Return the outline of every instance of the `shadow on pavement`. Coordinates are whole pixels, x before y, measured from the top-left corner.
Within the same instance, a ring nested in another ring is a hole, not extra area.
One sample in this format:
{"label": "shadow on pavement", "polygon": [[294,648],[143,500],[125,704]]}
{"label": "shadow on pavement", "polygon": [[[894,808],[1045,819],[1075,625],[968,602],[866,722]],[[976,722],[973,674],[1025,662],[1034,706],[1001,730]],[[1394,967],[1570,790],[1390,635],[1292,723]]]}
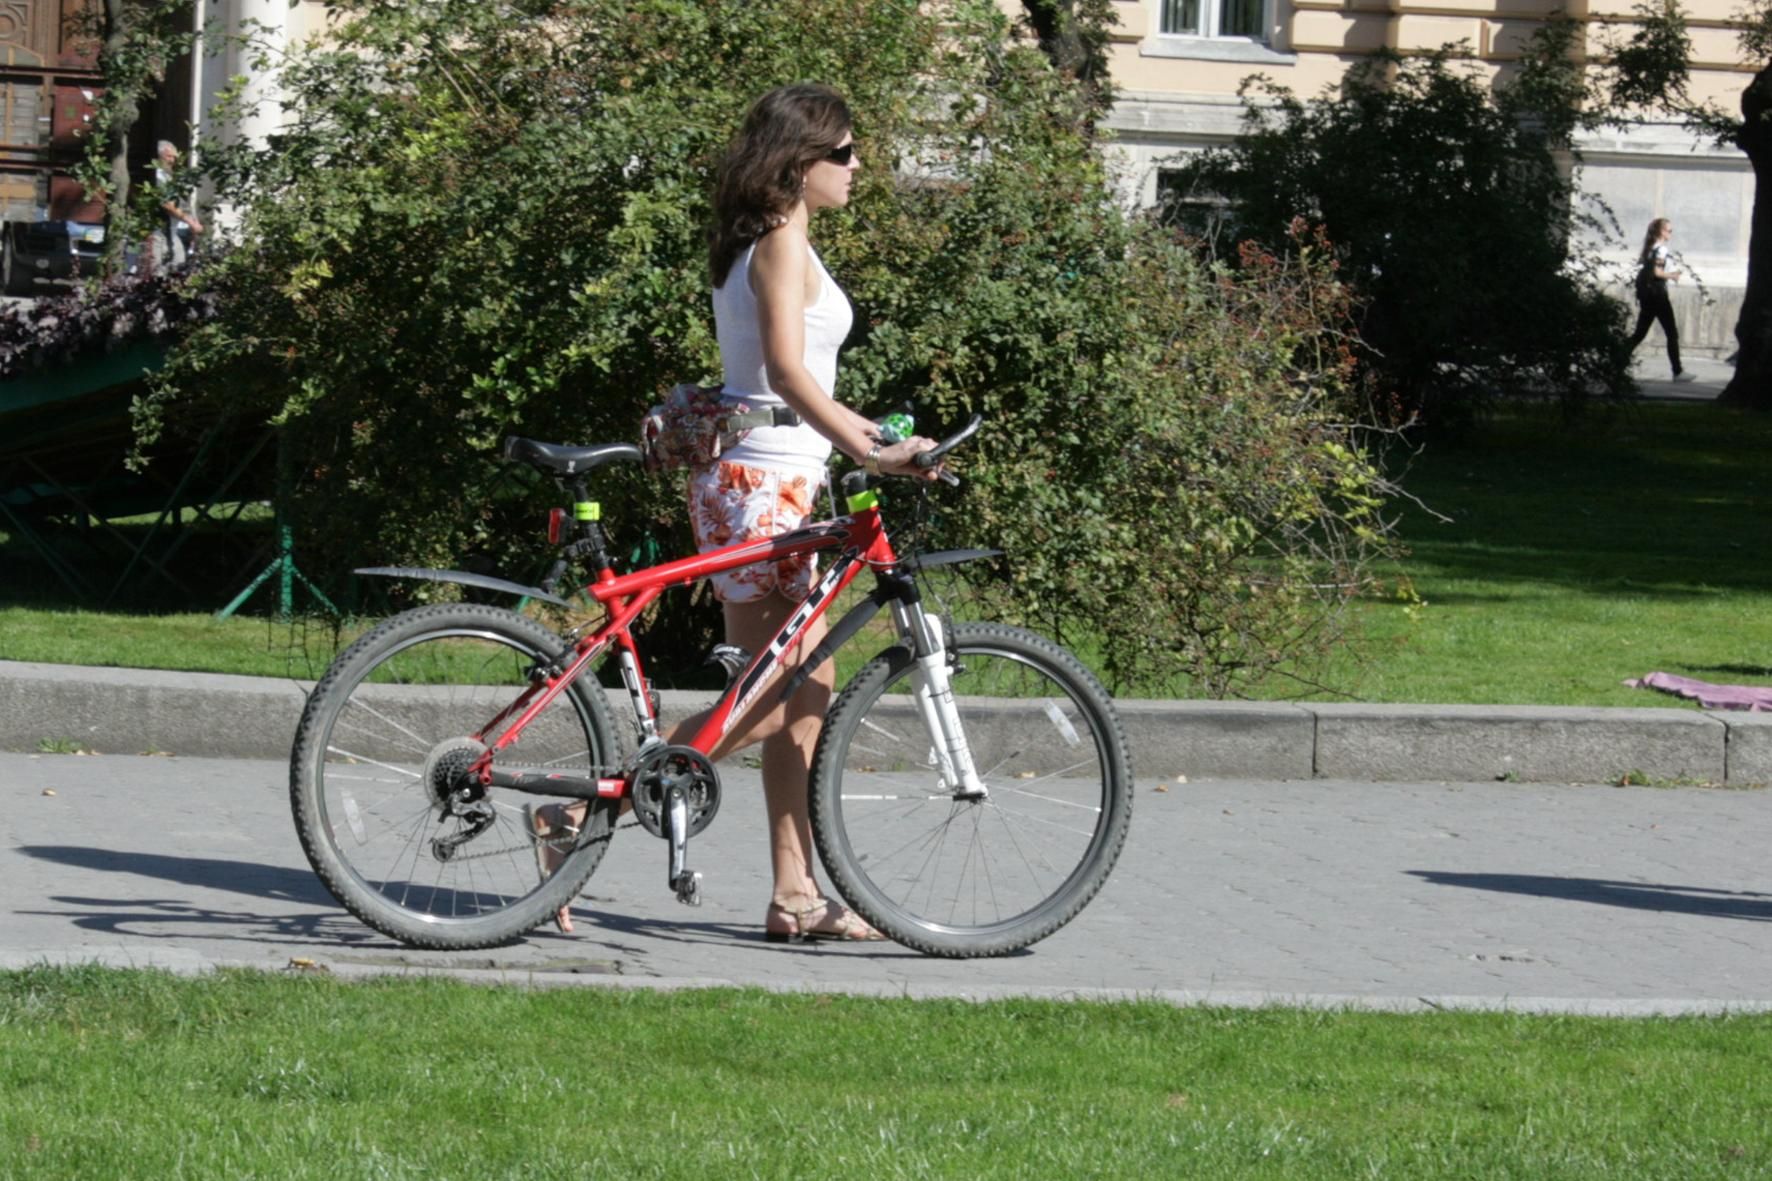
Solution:
{"label": "shadow on pavement", "polygon": [[1461,873],[1419,871],[1406,871],[1430,884],[1445,885],[1623,907],[1633,909],[1755,921],[1772,921],[1772,895],[1699,887],[1537,875]]}
{"label": "shadow on pavement", "polygon": [[47,901],[78,909],[17,911],[24,915],[68,919],[73,926],[86,931],[143,939],[181,939],[192,938],[259,945],[285,943],[306,947],[375,944],[386,947],[398,946],[341,912],[313,913],[271,916],[253,912],[214,910],[176,899],[103,899],[55,895]]}
{"label": "shadow on pavement", "polygon": [[[40,860],[83,870],[133,875],[295,905],[323,907],[323,913],[274,915],[207,908],[187,899],[119,896],[108,898],[57,896],[48,901],[85,910],[17,912],[67,918],[82,929],[157,938],[196,934],[196,926],[216,928],[200,932],[204,937],[253,941],[349,944],[396,948],[400,946],[346,914],[311,871],[232,860],[174,856],[78,846],[20,846],[15,852]],[[756,926],[711,920],[665,919],[600,909],[601,899],[581,897],[572,906],[577,932],[566,937],[546,923],[523,938],[537,946],[589,938],[605,950],[641,954],[647,942],[764,945],[760,920]],[[921,953],[888,942],[770,945],[771,953],[819,954],[820,949],[876,959],[923,959]],[[1026,948],[1005,959],[1034,954]]]}
{"label": "shadow on pavement", "polygon": [[[824,950],[874,959],[891,958],[922,960],[927,956],[889,941],[812,941],[788,944],[766,944],[761,920],[755,926],[728,922],[671,920],[586,909],[586,899],[582,898],[572,907],[576,930],[573,936],[560,936],[550,924],[532,933],[570,939],[594,933],[604,945],[619,950],[640,951],[640,945],[613,942],[610,937],[618,935],[636,939],[694,943],[753,943],[773,954],[818,954]],[[1027,948],[1001,958],[1013,958],[1034,954]]]}
{"label": "shadow on pavement", "polygon": [[291,902],[335,906],[333,898],[311,871],[241,861],[126,852],[104,848],[65,846],[21,846],[15,851],[37,859],[86,870],[127,873],[194,886]]}

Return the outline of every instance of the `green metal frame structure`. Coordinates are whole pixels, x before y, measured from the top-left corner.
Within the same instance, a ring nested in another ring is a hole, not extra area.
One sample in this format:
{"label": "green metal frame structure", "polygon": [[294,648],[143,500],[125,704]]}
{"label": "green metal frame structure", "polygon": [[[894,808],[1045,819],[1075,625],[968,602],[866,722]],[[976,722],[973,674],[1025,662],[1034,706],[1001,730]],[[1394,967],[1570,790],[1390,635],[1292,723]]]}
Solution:
{"label": "green metal frame structure", "polygon": [[[157,449],[146,471],[129,471],[126,462],[134,442],[129,408],[134,397],[144,391],[144,379],[164,363],[164,347],[152,342],[140,342],[0,382],[0,525],[30,547],[79,604],[102,609],[146,578],[164,584],[162,589],[193,606],[207,596],[179,573],[174,561],[200,523],[237,532],[246,506],[274,498],[275,432],[267,426],[226,419],[184,424]],[[96,578],[63,555],[64,544],[71,536],[103,556]],[[119,529],[119,518],[153,516],[146,532]],[[293,565],[284,539],[273,565]]]}

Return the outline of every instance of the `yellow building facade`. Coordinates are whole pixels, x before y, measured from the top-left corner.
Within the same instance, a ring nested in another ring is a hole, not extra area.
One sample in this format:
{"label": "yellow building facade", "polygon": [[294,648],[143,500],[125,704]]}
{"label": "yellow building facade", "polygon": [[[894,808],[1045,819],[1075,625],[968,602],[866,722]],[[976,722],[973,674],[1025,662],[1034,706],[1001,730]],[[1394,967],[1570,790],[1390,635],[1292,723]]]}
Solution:
{"label": "yellow building facade", "polygon": [[[1154,204],[1164,172],[1180,154],[1225,141],[1238,132],[1243,107],[1236,94],[1244,78],[1262,73],[1306,99],[1336,84],[1350,65],[1383,48],[1407,54],[1461,42],[1468,46],[1473,69],[1492,82],[1516,70],[1521,48],[1547,18],[1559,10],[1587,25],[1583,60],[1602,60],[1608,43],[1629,37],[1631,0],[1271,0],[1115,0],[1118,21],[1110,47],[1111,71],[1120,97],[1108,123],[1115,140],[1109,150],[1129,202]],[[1754,177],[1743,153],[1732,147],[1718,147],[1674,124],[1649,122],[1639,127],[1583,137],[1578,183],[1585,198],[1609,205],[1619,227],[1592,242],[1619,273],[1629,272],[1649,219],[1666,215],[1677,223],[1676,244],[1714,302],[1702,307],[1694,288],[1686,289],[1682,322],[1694,345],[1724,345],[1745,276]],[[1685,0],[1694,52],[1692,94],[1735,114],[1754,69],[1739,59],[1735,31],[1727,21],[1738,0]]]}

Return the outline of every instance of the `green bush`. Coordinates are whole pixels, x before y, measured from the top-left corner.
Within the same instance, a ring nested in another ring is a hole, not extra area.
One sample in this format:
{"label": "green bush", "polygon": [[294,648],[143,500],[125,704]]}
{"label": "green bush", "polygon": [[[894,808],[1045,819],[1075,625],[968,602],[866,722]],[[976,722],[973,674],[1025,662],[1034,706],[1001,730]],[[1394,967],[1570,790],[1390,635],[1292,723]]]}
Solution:
{"label": "green bush", "polygon": [[[927,543],[1003,547],[1009,556],[977,591],[998,614],[1020,615],[1084,642],[1115,682],[1221,694],[1320,648],[1385,536],[1377,511],[1384,487],[1343,422],[1345,300],[1325,247],[1224,267],[1120,210],[1085,134],[1090,98],[987,0],[938,4],[556,0],[514,3],[366,1],[335,5],[348,17],[335,48],[303,56],[287,72],[292,121],[271,151],[211,156],[218,183],[245,208],[241,246],[204,272],[219,294],[219,318],[189,335],[139,416],[144,439],[194,405],[225,406],[282,422],[303,567],[333,577],[362,560],[535,571],[539,493],[492,456],[505,433],[583,442],[634,439],[640,413],[669,384],[717,375],[702,235],[712,164],[751,97],[789,78],[828,80],[850,96],[863,166],[849,210],[821,215],[813,235],[859,313],[842,365],[838,396],[874,414],[913,401],[921,428],[934,433],[980,411],[990,424],[963,456],[968,488],[935,503]],[[598,484],[622,550],[687,552],[679,482],[624,468]],[[707,605],[670,602],[656,632],[678,638],[708,634]]]}
{"label": "green bush", "polygon": [[1418,59],[1382,54],[1350,67],[1341,85],[1308,102],[1262,78],[1245,85],[1245,129],[1231,145],[1192,158],[1178,170],[1177,189],[1198,210],[1207,195],[1228,202],[1229,235],[1281,247],[1291,218],[1301,213],[1323,224],[1342,252],[1343,272],[1360,296],[1361,363],[1387,413],[1399,421],[1423,415],[1432,426],[1455,426],[1501,393],[1553,396],[1574,409],[1588,396],[1630,389],[1620,306],[1600,289],[1595,262],[1573,250],[1574,229],[1590,217],[1575,198],[1567,165],[1571,130],[1579,116],[1581,88],[1564,47],[1573,26],[1552,22],[1533,44],[1515,81],[1492,95],[1484,81],[1454,65],[1455,46]]}

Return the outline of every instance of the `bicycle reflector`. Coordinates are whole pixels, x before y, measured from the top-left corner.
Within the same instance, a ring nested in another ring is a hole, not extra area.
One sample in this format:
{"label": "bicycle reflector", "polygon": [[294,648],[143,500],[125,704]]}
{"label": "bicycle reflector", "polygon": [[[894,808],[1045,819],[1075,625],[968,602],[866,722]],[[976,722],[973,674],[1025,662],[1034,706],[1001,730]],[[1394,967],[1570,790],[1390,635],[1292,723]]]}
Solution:
{"label": "bicycle reflector", "polygon": [[547,536],[550,544],[557,544],[561,542],[567,516],[566,510],[556,507],[550,510],[548,519]]}

